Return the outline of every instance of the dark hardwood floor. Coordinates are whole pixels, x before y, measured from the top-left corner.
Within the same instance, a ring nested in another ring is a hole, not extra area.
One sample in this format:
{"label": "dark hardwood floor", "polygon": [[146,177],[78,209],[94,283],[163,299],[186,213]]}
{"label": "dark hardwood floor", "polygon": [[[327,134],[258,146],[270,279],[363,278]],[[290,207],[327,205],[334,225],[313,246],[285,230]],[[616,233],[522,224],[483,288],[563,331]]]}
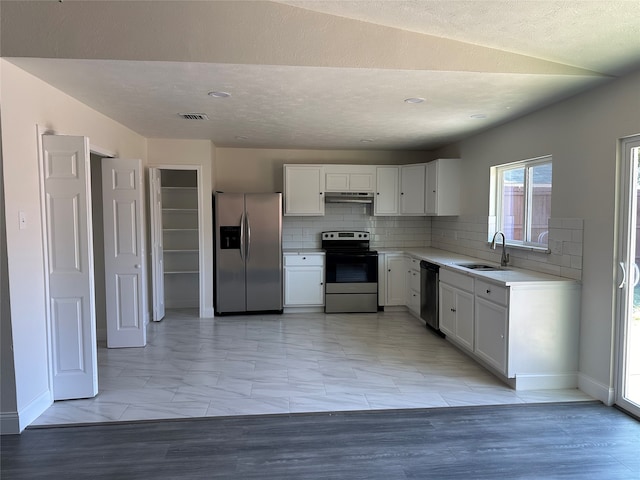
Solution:
{"label": "dark hardwood floor", "polygon": [[380,411],[229,417],[26,429],[23,435],[1,437],[0,476],[3,480],[20,479],[385,479],[640,479],[640,422],[613,408],[595,402],[566,404],[546,404]]}

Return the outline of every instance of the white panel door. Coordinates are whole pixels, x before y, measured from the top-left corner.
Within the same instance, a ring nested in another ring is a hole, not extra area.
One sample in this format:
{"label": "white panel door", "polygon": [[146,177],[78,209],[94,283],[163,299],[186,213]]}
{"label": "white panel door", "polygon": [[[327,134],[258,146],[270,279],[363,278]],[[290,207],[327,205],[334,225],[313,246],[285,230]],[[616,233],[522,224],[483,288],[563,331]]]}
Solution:
{"label": "white panel door", "polygon": [[149,168],[149,175],[150,206],[151,226],[151,267],[153,315],[153,321],[159,321],[163,319],[165,314],[164,273],[163,228],[162,217],[161,172],[159,168]]}
{"label": "white panel door", "polygon": [[105,283],[107,310],[107,344],[108,348],[129,347],[141,347],[146,345],[146,326],[145,322],[146,294],[143,205],[142,169],[140,160],[105,158],[102,163],[105,268]]}
{"label": "white panel door", "polygon": [[89,206],[90,192],[89,141],[84,137],[43,135],[43,169],[46,226],[47,266],[52,357],[52,381],[54,400],[72,399],[94,397],[98,393],[97,374],[97,362],[92,227],[92,218]]}

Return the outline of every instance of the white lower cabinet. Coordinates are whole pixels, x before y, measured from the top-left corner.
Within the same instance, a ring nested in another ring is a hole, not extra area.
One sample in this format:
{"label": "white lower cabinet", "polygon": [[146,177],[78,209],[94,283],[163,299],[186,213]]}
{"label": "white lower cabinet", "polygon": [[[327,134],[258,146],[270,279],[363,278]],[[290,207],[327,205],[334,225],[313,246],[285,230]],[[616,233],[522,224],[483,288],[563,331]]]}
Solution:
{"label": "white lower cabinet", "polygon": [[474,329],[475,325],[474,316],[473,278],[442,269],[440,276],[439,301],[439,312],[440,330],[447,335],[450,340],[470,351],[474,351]]}
{"label": "white lower cabinet", "polygon": [[284,307],[293,307],[324,306],[324,255],[316,254],[284,254]]}
{"label": "white lower cabinet", "polygon": [[476,298],[475,304],[476,310],[475,353],[502,374],[507,374],[507,347],[508,325],[508,311],[506,306],[499,305],[481,298]]}
{"label": "white lower cabinet", "polygon": [[407,274],[406,291],[407,293],[406,304],[408,308],[415,316],[420,317],[420,260],[412,257],[406,257],[407,265]]}
{"label": "white lower cabinet", "polygon": [[392,306],[401,305],[406,305],[407,301],[407,289],[406,285],[407,271],[407,256],[403,254],[391,253],[384,254],[384,273],[384,283],[385,287],[384,296],[384,305]]}
{"label": "white lower cabinet", "polygon": [[454,344],[471,352],[476,359],[509,382],[516,389],[576,388],[577,383],[580,285],[572,282],[540,282],[518,284],[509,286],[442,268],[440,272],[439,298],[440,302],[440,328]]}

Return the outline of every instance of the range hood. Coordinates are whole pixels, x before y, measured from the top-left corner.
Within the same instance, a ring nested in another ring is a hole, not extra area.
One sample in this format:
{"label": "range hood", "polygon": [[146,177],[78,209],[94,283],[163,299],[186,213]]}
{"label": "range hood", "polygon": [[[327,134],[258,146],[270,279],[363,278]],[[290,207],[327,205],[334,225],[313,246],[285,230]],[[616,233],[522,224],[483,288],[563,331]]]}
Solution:
{"label": "range hood", "polygon": [[373,203],[374,194],[370,192],[325,192],[325,203],[358,203],[369,204]]}

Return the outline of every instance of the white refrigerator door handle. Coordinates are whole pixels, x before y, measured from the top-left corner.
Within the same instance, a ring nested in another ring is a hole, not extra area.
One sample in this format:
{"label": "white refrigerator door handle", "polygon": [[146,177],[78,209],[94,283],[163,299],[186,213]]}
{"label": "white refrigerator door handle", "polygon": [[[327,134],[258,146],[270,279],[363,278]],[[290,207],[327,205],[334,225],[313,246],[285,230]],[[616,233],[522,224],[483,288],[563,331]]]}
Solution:
{"label": "white refrigerator door handle", "polygon": [[626,282],[626,269],[624,263],[625,262],[619,262],[619,265],[622,271],[622,279],[619,285],[618,286],[619,289],[622,289],[624,286]]}
{"label": "white refrigerator door handle", "polygon": [[633,287],[635,288],[638,284],[640,281],[640,270],[637,264],[637,263],[634,262],[633,266],[634,272],[634,276]]}

